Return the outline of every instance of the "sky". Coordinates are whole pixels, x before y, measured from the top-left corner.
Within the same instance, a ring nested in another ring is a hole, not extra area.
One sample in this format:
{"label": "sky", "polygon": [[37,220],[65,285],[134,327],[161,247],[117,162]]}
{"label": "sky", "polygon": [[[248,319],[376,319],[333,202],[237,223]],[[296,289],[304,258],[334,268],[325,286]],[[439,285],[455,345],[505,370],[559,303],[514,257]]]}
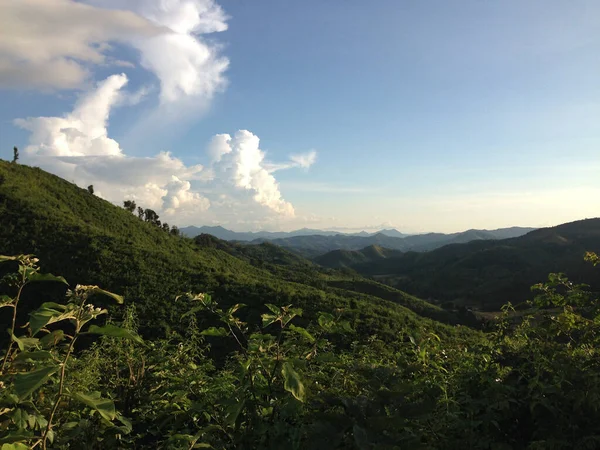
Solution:
{"label": "sky", "polygon": [[15,144],[20,150],[20,163],[41,167],[83,187],[93,184],[96,194],[120,206],[125,198],[158,212],[163,220],[175,225],[221,225],[234,230],[290,230],[302,227],[369,231],[393,227],[405,232],[454,231],[520,226],[548,226],[600,215],[600,3],[595,0],[463,0],[455,2],[444,0],[303,0],[0,0],[0,158],[10,160]]}

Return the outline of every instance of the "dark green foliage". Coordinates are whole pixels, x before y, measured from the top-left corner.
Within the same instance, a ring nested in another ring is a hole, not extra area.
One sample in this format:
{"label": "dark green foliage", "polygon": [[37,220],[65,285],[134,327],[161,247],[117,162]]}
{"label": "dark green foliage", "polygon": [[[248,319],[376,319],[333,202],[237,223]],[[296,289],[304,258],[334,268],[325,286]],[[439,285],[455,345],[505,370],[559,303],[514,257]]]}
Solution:
{"label": "dark green foliage", "polygon": [[[220,449],[546,449],[599,448],[600,398],[600,302],[588,287],[556,273],[537,279],[527,311],[515,311],[509,304],[493,330],[486,334],[456,323],[468,320],[393,288],[362,277],[355,272],[325,269],[272,244],[250,246],[228,243],[206,235],[188,240],[149,223],[63,180],[36,169],[0,162],[0,173],[6,180],[0,187],[0,255],[33,252],[43,257],[40,271],[33,257],[0,258],[0,315],[8,330],[0,357],[0,443],[21,450],[23,443],[41,448]],[[124,295],[127,308],[109,306],[124,299],[111,291]],[[65,294],[65,279],[49,272],[63,275],[74,287]],[[599,259],[592,252],[585,258],[594,265]],[[100,306],[86,307],[88,297]]]}
{"label": "dark green foliage", "polygon": [[94,189],[93,185],[89,185],[87,188],[88,192],[93,195],[94,193]]}
{"label": "dark green foliage", "polygon": [[130,213],[134,213],[136,210],[137,206],[135,202],[136,201],[129,200],[125,200],[123,204],[124,209],[130,212]]}
{"label": "dark green foliage", "polygon": [[354,270],[422,298],[434,301],[452,301],[456,304],[469,306],[485,310],[497,311],[506,302],[521,303],[529,299],[529,287],[551,272],[569,272],[579,282],[588,282],[596,289],[600,289],[599,279],[590,265],[585,264],[583,257],[586,251],[600,252],[600,219],[588,219],[554,227],[536,230],[524,236],[498,241],[489,240],[450,245],[425,253],[408,252],[394,257],[370,261],[364,264],[359,261],[349,266]]}
{"label": "dark green foliage", "polygon": [[17,146],[13,147],[13,158],[12,163],[15,164],[18,162],[19,156],[19,152]]}

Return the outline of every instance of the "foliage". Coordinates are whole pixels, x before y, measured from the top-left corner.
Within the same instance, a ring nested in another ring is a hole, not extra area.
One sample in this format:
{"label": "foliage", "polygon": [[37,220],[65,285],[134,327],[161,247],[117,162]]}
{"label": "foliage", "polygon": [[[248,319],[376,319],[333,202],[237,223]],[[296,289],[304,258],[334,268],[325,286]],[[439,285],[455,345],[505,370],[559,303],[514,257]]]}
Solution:
{"label": "foliage", "polygon": [[[24,166],[0,163],[5,181],[0,187],[0,252],[37,251],[43,258],[41,263],[31,256],[0,257],[0,315],[8,327],[0,371],[0,444],[9,449],[35,448],[228,449],[558,449],[599,448],[600,398],[600,303],[592,288],[554,272],[544,283],[535,284],[526,311],[507,304],[497,325],[487,333],[476,331],[435,305],[353,273],[324,269],[273,245],[243,246],[205,237],[192,240],[175,236],[54,176]],[[68,291],[65,279],[47,272],[61,273],[79,285]],[[127,297],[127,308],[114,308],[124,300],[112,290]],[[598,257],[590,252],[585,259],[596,265]]]}
{"label": "foliage", "polygon": [[[12,295],[3,294],[0,307],[12,309],[12,319],[9,334],[10,340],[5,350],[0,369],[0,383],[3,388],[0,394],[0,442],[9,443],[14,446],[23,445],[45,449],[50,445],[65,446],[72,442],[82,442],[79,436],[83,431],[92,427],[96,435],[92,442],[102,441],[107,444],[118,439],[119,435],[128,432],[129,424],[115,410],[114,402],[97,391],[87,391],[71,381],[67,375],[67,368],[73,363],[76,342],[87,334],[112,336],[142,342],[136,334],[113,325],[101,327],[88,324],[108,311],[89,302],[90,298],[101,295],[122,303],[122,297],[93,286],[78,286],[66,292],[66,303],[46,302],[30,313],[26,334],[17,336],[17,312],[23,293],[32,283],[49,282],[67,284],[64,278],[40,273],[36,258],[29,255],[22,255],[14,257],[0,256],[0,262],[17,264],[17,271],[2,278]],[[61,328],[55,325],[69,322]]]}

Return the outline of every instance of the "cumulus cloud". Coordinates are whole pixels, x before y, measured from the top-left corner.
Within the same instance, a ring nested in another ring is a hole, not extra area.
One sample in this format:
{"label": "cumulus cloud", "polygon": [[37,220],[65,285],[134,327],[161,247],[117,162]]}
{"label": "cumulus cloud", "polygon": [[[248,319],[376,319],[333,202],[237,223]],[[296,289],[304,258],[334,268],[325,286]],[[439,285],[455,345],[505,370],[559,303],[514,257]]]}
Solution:
{"label": "cumulus cloud", "polygon": [[217,158],[214,165],[216,177],[222,180],[228,180],[236,187],[253,193],[253,199],[258,203],[280,214],[293,217],[295,213],[292,205],[283,199],[276,180],[266,167],[264,162],[265,154],[259,147],[259,137],[246,130],[240,130],[232,137],[226,134],[216,136],[213,140],[210,147]]}
{"label": "cumulus cloud", "polygon": [[208,43],[201,35],[227,30],[227,17],[221,7],[212,0],[129,0],[125,2],[121,0],[88,0],[88,3],[106,8],[127,9],[149,20],[157,26],[168,28],[170,32],[147,38],[132,39],[131,44],[141,52],[141,65],[156,74],[161,84],[161,103],[168,103],[195,98],[210,99],[214,94],[225,87],[226,81],[224,74],[229,64],[228,59],[220,55],[218,45]]}
{"label": "cumulus cloud", "polygon": [[94,184],[97,193],[109,200],[119,203],[126,197],[137,200],[146,207],[175,211],[180,205],[190,205],[201,210],[207,209],[210,203],[198,194],[192,193],[189,181],[198,178],[203,168],[201,165],[187,166],[179,159],[164,151],[153,157],[129,157],[122,150],[118,142],[108,137],[107,124],[112,106],[120,102],[122,88],[127,84],[127,77],[123,74],[110,77],[98,85],[96,89],[81,98],[71,113],[61,117],[39,117],[15,120],[15,124],[32,132],[29,138],[30,144],[24,149],[24,161],[40,166],[80,185]]}
{"label": "cumulus cloud", "polygon": [[81,88],[90,75],[88,65],[105,63],[107,59],[105,54],[109,47],[105,45],[108,41],[127,42],[152,39],[168,31],[131,11],[107,10],[69,0],[9,0],[0,2],[0,86],[7,87],[54,89]]}
{"label": "cumulus cloud", "polygon": [[[294,218],[295,213],[293,205],[283,198],[278,182],[268,168],[274,165],[266,162],[265,152],[261,150],[259,138],[248,130],[241,130],[232,135],[222,134],[214,136],[206,148],[208,167],[200,165],[188,165],[168,152],[162,152],[152,157],[131,157],[126,154],[117,141],[109,137],[107,127],[111,109],[122,104],[123,90],[128,80],[124,74],[110,76],[81,98],[71,112],[61,117],[36,117],[15,120],[16,125],[30,131],[29,144],[23,152],[23,161],[46,169],[81,186],[94,185],[96,193],[110,201],[120,204],[125,199],[135,199],[141,206],[154,209],[179,223],[207,223],[217,221],[230,223],[255,222]],[[298,157],[292,155],[289,162],[278,166],[306,167],[315,160],[315,156]]]}
{"label": "cumulus cloud", "polygon": [[228,59],[220,55],[220,47],[203,39],[204,34],[227,30],[227,17],[221,7],[212,0],[90,0],[83,3],[72,0],[11,0],[0,2],[0,87],[12,87],[42,89],[63,89],[82,88],[91,76],[91,67],[108,64],[131,67],[131,62],[111,58],[111,41],[139,49],[141,66],[156,75],[161,84],[160,98],[163,105],[186,100],[190,102],[207,101],[226,86],[225,72],[229,63]]}

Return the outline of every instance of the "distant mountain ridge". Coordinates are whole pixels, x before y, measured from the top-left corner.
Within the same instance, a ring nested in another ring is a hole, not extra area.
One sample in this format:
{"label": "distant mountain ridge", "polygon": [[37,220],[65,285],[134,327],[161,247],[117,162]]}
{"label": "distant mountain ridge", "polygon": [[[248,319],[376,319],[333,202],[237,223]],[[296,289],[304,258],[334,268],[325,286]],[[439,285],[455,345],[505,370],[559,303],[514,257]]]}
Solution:
{"label": "distant mountain ridge", "polygon": [[353,233],[342,232],[338,231],[304,228],[288,232],[271,232],[267,231],[247,232],[236,232],[225,228],[221,226],[201,226],[203,227],[190,226],[180,228],[181,233],[188,237],[195,237],[202,234],[209,234],[223,240],[236,241],[252,241],[258,239],[282,239],[290,237],[315,235],[326,236],[334,236],[338,235],[353,236],[373,236],[380,233],[392,237],[406,237],[410,236],[395,229],[387,229],[371,233],[364,231]]}
{"label": "distant mountain ridge", "polygon": [[533,297],[530,286],[545,280],[549,272],[564,272],[575,282],[590,284],[593,289],[600,290],[600,280],[592,265],[585,262],[583,258],[586,251],[600,252],[600,218],[576,221],[549,228],[541,228],[521,236],[501,240],[477,239],[462,243],[457,241],[479,235],[476,230],[470,230],[462,236],[455,237],[453,243],[427,252],[399,252],[391,256],[378,255],[365,249],[357,251],[345,251],[335,250],[313,259],[317,263],[330,268],[350,268],[364,276],[370,277],[421,298],[442,302],[449,301],[461,305],[494,311],[507,302],[518,304]]}
{"label": "distant mountain ridge", "polygon": [[429,251],[448,244],[469,242],[475,240],[490,240],[503,239],[521,236],[536,229],[523,227],[513,227],[494,230],[477,230],[473,229],[458,233],[445,234],[441,233],[431,233],[415,235],[406,235],[394,229],[389,229],[374,233],[365,232],[346,234],[333,231],[324,231],[305,228],[290,232],[235,232],[219,226],[212,227],[205,226],[201,227],[186,227],[181,229],[183,234],[191,237],[203,234],[209,234],[223,240],[232,241],[245,241],[254,244],[269,242],[296,252],[307,258],[314,258],[334,250],[360,250],[370,246],[377,246],[392,250],[407,251]]}

